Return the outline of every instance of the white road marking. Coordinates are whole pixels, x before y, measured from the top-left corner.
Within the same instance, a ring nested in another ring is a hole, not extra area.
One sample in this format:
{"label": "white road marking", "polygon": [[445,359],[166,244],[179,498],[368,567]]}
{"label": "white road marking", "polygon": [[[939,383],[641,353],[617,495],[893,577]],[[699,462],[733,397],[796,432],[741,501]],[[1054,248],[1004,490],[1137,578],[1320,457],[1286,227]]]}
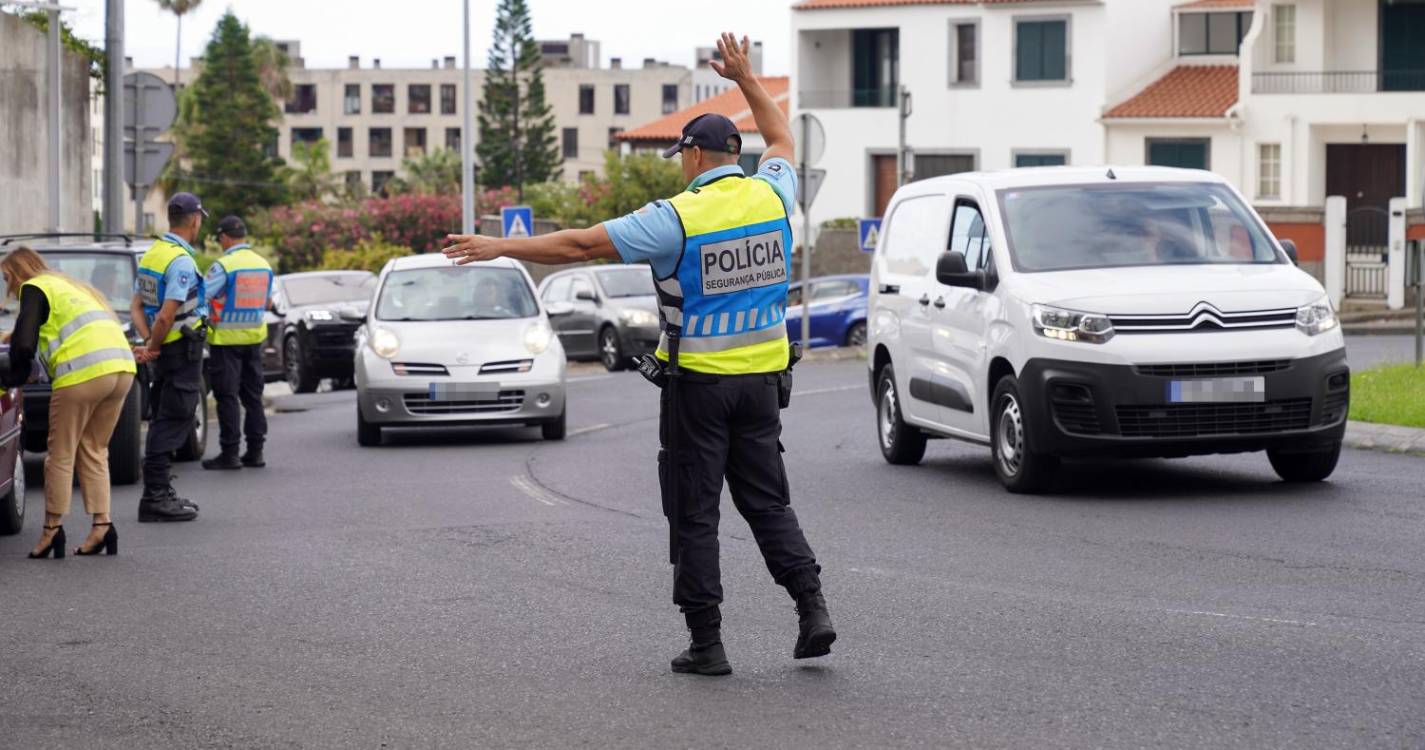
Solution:
{"label": "white road marking", "polygon": [[863,390],[867,387],[864,385],[851,385],[808,390],[803,391],[794,389],[793,396],[805,396],[857,390]]}
{"label": "white road marking", "polygon": [[565,501],[540,487],[526,476],[520,475],[511,478],[510,483],[520,492],[537,501],[548,506],[567,505]]}
{"label": "white road marking", "polygon": [[1284,619],[1231,614],[1207,611],[1199,611],[1177,610],[1169,609],[1167,613],[1206,616],[1281,624],[1288,624],[1304,626],[1315,626],[1318,624],[1313,622]]}
{"label": "white road marking", "polygon": [[598,424],[574,430],[568,432],[566,435],[570,437],[602,430],[610,427],[614,425],[605,423]]}

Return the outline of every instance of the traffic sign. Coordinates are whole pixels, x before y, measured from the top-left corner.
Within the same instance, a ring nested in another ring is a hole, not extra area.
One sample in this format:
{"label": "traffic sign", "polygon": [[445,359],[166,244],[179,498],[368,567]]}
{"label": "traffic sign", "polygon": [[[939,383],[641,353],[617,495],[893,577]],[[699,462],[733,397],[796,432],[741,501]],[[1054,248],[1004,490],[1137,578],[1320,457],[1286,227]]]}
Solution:
{"label": "traffic sign", "polygon": [[133,72],[124,76],[124,137],[130,140],[136,140],[135,128],[145,130],[144,137],[150,138],[168,129],[174,122],[177,114],[176,99],[171,86],[156,75],[145,72]]}
{"label": "traffic sign", "polygon": [[809,208],[814,201],[824,181],[826,174],[826,169],[809,169],[803,173],[798,171],[798,178],[800,198],[799,203],[803,210]]}
{"label": "traffic sign", "polygon": [[143,144],[136,160],[134,141],[125,140],[124,145],[124,178],[126,183],[132,186],[136,185],[146,188],[155,183],[174,152],[174,143],[150,142]]}
{"label": "traffic sign", "polygon": [[861,218],[859,222],[858,235],[859,247],[864,252],[874,252],[879,242],[882,218]]}
{"label": "traffic sign", "polygon": [[816,164],[825,152],[826,138],[825,130],[820,120],[812,114],[802,112],[791,123],[792,131],[795,142],[795,164],[811,166]]}
{"label": "traffic sign", "polygon": [[528,206],[503,207],[501,214],[502,218],[502,236],[508,238],[529,237],[533,236],[533,217],[532,208]]}

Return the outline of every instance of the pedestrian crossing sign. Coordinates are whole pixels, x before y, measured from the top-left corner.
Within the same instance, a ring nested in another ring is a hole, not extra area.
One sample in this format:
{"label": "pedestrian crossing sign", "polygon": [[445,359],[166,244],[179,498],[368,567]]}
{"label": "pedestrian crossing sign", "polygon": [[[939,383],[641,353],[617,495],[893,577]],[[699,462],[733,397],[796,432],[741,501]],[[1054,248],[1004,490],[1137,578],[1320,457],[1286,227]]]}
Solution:
{"label": "pedestrian crossing sign", "polygon": [[528,206],[516,206],[502,208],[502,219],[503,237],[510,238],[525,238],[533,236],[533,217],[532,208]]}
{"label": "pedestrian crossing sign", "polygon": [[864,252],[874,252],[878,243],[881,226],[881,218],[864,218],[859,220],[859,247]]}

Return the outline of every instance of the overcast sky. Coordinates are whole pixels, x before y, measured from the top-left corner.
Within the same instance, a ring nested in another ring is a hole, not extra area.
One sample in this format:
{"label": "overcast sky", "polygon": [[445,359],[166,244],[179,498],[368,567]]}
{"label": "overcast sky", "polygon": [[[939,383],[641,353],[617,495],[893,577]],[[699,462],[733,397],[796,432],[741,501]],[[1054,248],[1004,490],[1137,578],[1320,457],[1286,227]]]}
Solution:
{"label": "overcast sky", "polygon": [[[183,18],[183,52],[184,60],[201,52],[221,14],[229,7],[255,32],[279,39],[298,39],[308,67],[345,67],[348,55],[360,55],[364,66],[378,56],[386,67],[428,67],[431,59],[462,54],[461,0],[210,0]],[[529,0],[536,38],[559,39],[578,31],[602,43],[603,65],[614,55],[637,67],[646,56],[691,67],[695,46],[713,44],[719,31],[730,30],[764,42],[764,73],[778,75],[788,72],[789,0]],[[176,19],[159,10],[155,0],[126,0],[126,52],[140,68],[173,64]],[[65,15],[79,35],[103,45],[105,0],[64,0],[63,4],[78,8]],[[492,32],[496,0],[471,0],[471,53],[476,66],[483,66]]]}

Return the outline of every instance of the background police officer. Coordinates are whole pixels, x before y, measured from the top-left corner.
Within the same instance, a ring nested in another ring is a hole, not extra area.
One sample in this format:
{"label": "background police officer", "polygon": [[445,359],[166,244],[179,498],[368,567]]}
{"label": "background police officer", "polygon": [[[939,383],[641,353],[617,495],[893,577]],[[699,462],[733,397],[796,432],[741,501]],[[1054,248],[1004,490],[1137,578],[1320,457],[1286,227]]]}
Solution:
{"label": "background police officer", "polygon": [[[269,305],[273,275],[270,264],[246,242],[247,229],[238,216],[226,216],[218,223],[215,233],[225,253],[209,269],[205,278],[205,292],[210,308],[210,344],[209,379],[217,403],[221,451],[219,455],[202,463],[203,469],[227,470],[264,466],[263,449],[267,426],[262,400],[264,385],[261,348],[266,336],[265,314]],[[247,451],[239,458],[240,441],[245,435]],[[239,421],[244,411],[245,417],[240,429]]]}
{"label": "background police officer", "polygon": [[780,443],[779,375],[790,362],[784,319],[790,269],[790,214],[797,184],[790,162],[795,144],[785,116],[750,70],[747,40],[724,34],[718,44],[723,63],[711,63],[719,74],[739,84],[767,146],[756,177],[748,179],[737,164],[742,142],[737,129],[728,118],[706,114],[689,123],[666,157],[680,153],[689,191],[596,227],[513,240],[476,236],[453,236],[445,255],[464,263],[504,256],[548,265],[606,258],[649,263],[655,275],[665,334],[658,350],[659,359],[672,360],[677,386],[663,390],[660,437],[665,447],[676,442],[678,451],[660,451],[660,481],[673,534],[674,596],[693,635],[690,647],[672,661],[673,671],[706,674],[731,673],[720,638],[721,599],[717,533],[720,494],[725,475],[735,505],[752,529],[771,574],[796,600],[801,626],[793,656],[802,658],[825,655],[836,637],[821,592],[818,565],[790,506]]}
{"label": "background police officer", "polygon": [[192,428],[194,415],[202,400],[202,318],[206,313],[205,298],[191,243],[197,239],[203,218],[208,215],[197,197],[189,193],[176,193],[168,203],[169,230],[142,255],[132,306],[133,321],[146,343],[133,349],[138,362],[154,362],[151,396],[153,410],[148,432],[143,469],[144,491],[139,504],[139,522],[194,520],[199,507],[177,495],[171,484],[171,454],[183,445]]}

